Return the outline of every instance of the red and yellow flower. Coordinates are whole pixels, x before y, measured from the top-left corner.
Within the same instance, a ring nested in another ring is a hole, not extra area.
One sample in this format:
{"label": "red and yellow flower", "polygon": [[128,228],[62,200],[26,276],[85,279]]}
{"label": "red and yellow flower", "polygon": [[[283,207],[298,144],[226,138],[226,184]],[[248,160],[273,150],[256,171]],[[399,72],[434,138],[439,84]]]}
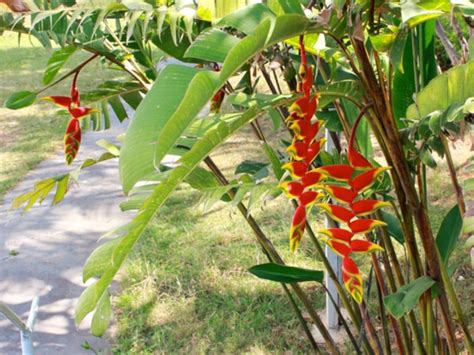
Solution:
{"label": "red and yellow flower", "polygon": [[[321,240],[337,254],[342,257],[342,274],[345,287],[357,303],[361,303],[363,299],[363,280],[356,263],[351,257],[351,253],[365,253],[383,250],[380,246],[368,240],[360,239],[360,235],[368,234],[378,227],[387,225],[380,220],[360,218],[371,214],[378,209],[390,205],[387,202],[364,198],[363,192],[370,188],[389,167],[375,167],[361,154],[355,148],[355,133],[359,120],[354,124],[348,146],[348,164],[327,165],[312,169],[311,165],[325,142],[325,138],[317,139],[318,133],[325,122],[313,118],[317,108],[317,95],[312,94],[313,80],[312,76],[313,70],[307,63],[302,35],[300,41],[301,64],[298,91],[303,93],[303,97],[294,102],[289,109],[290,115],[286,120],[294,135],[293,143],[287,148],[291,160],[282,166],[291,174],[292,180],[283,182],[281,186],[287,196],[298,201],[298,205],[293,217],[290,230],[290,248],[293,253],[298,247],[303,236],[307,221],[307,209],[314,205],[320,208],[333,219],[342,225],[338,228],[322,229],[318,231]],[[317,202],[323,198],[330,199],[341,204]]]}
{"label": "red and yellow flower", "polygon": [[57,105],[66,108],[70,114],[71,118],[67,126],[64,138],[64,146],[65,158],[68,165],[71,164],[77,155],[81,141],[81,129],[79,120],[92,113],[98,111],[91,108],[80,106],[80,95],[76,85],[78,74],[79,76],[79,71],[77,71],[74,77],[71,87],[71,96],[50,96],[42,98],[45,100],[51,101]]}
{"label": "red and yellow flower", "polygon": [[363,284],[361,275],[357,265],[351,257],[348,256],[343,259],[342,266],[342,276],[343,282],[346,288],[353,298],[357,303],[361,303],[363,299]]}
{"label": "red and yellow flower", "polygon": [[325,142],[325,138],[317,139],[317,135],[324,122],[313,118],[317,108],[318,99],[316,95],[312,94],[313,80],[313,69],[308,66],[302,36],[300,37],[301,53],[300,79],[298,89],[303,95],[289,107],[289,116],[286,121],[290,128],[294,133],[294,138],[291,145],[287,149],[290,156],[290,161],[282,166],[290,175],[293,180],[283,182],[280,186],[288,197],[292,199],[297,199],[298,205],[293,217],[290,229],[290,248],[293,253],[298,248],[305,229],[307,211],[324,196],[321,192],[316,191],[318,184],[326,177],[325,173],[311,169],[311,164],[320,152]]}

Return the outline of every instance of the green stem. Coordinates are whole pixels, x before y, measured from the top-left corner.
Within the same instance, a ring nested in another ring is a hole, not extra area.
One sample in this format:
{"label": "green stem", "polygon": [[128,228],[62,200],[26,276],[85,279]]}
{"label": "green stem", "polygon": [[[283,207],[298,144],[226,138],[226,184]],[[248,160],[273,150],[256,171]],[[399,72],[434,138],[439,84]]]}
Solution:
{"label": "green stem", "polygon": [[433,326],[433,309],[432,305],[431,292],[428,293],[424,295],[426,295],[426,316],[427,332],[426,336],[427,352],[430,355],[434,355],[435,353],[435,343],[433,335],[434,335]]}
{"label": "green stem", "polygon": [[[382,253],[385,267],[392,292],[396,292],[397,286],[393,277],[391,264],[395,271],[395,275],[397,278],[398,284],[401,288],[405,283],[402,271],[390,237],[384,228],[381,228],[379,233],[381,244],[384,249],[387,253]],[[414,337],[417,353],[421,355],[425,354],[425,352],[422,340],[418,330],[418,326],[414,312],[412,310],[408,315],[408,321]],[[410,343],[406,328],[402,322],[402,330],[407,348],[408,352],[411,353],[409,346]],[[377,211],[375,214],[377,219],[382,219],[381,213]]]}
{"label": "green stem", "polygon": [[[454,309],[457,319],[460,324],[464,334],[464,340],[467,350],[469,354],[473,354],[474,350],[473,341],[471,333],[465,319],[464,315],[448,273],[445,264],[441,261],[440,264],[440,269],[443,282],[446,294],[450,302]],[[438,258],[441,260],[441,256],[440,255],[437,249]]]}
{"label": "green stem", "polygon": [[37,92],[38,96],[41,93],[54,86],[61,82],[70,76],[79,72],[82,68],[88,64],[93,60],[99,56],[99,55],[100,54],[96,53],[89,58],[59,78],[52,83],[46,86]]}
{"label": "green stem", "polygon": [[387,314],[386,316],[383,300],[383,296],[381,288],[379,283],[377,283],[377,296],[379,309],[379,313],[380,321],[382,325],[383,333],[384,346],[386,354],[390,354],[391,352],[390,338],[388,329],[386,321],[387,319]]}

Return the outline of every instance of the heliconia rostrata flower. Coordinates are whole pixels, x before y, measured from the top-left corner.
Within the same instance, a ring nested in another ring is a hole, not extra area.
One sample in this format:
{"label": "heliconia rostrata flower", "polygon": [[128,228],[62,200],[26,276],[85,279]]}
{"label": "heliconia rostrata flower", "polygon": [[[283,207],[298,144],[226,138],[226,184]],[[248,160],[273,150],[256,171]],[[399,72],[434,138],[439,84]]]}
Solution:
{"label": "heliconia rostrata flower", "polygon": [[92,113],[97,111],[91,108],[80,106],[80,95],[76,85],[79,70],[75,74],[71,87],[71,96],[52,96],[44,97],[43,99],[51,101],[59,106],[67,108],[71,116],[71,118],[67,126],[64,138],[64,148],[65,158],[68,165],[71,164],[77,155],[81,141],[81,134],[80,119]]}
{"label": "heliconia rostrata flower", "polygon": [[317,109],[318,93],[312,93],[313,83],[313,67],[308,67],[303,35],[300,39],[301,64],[299,72],[300,78],[297,91],[304,94],[289,107],[289,116],[286,121],[294,136],[292,143],[287,150],[291,159],[281,167],[288,171],[293,180],[281,182],[280,186],[288,198],[298,200],[298,206],[295,210],[290,229],[290,249],[293,253],[297,249],[304,234],[307,222],[307,213],[313,205],[320,208],[335,221],[341,224],[340,228],[319,229],[320,240],[329,246],[334,252],[342,257],[342,276],[345,287],[357,303],[361,303],[363,299],[363,286],[362,277],[357,265],[351,256],[353,254],[383,250],[380,246],[357,236],[369,233],[377,227],[387,225],[379,220],[360,218],[374,213],[378,209],[389,205],[388,202],[364,198],[361,194],[371,186],[389,167],[375,167],[355,149],[354,139],[357,123],[353,127],[348,146],[348,164],[339,164],[323,166],[315,168],[312,165],[325,143],[325,138],[318,138],[318,133],[325,122],[314,117]]}

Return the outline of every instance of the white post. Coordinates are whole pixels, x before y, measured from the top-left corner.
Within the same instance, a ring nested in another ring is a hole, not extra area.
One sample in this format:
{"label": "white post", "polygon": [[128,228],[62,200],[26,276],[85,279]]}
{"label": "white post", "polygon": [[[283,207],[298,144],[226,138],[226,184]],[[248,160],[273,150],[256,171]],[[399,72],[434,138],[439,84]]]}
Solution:
{"label": "white post", "polygon": [[[334,304],[333,303],[329,295],[326,295],[326,313],[327,325],[329,329],[338,329],[339,327],[340,320]],[[340,257],[333,252],[327,245],[325,251],[326,256],[331,266],[335,272],[339,280],[341,279],[341,262]],[[340,305],[340,300],[334,282],[329,278],[327,272],[325,281],[328,292],[332,297],[338,308]],[[325,151],[331,153],[335,146],[328,129],[325,129],[325,136],[327,140],[325,147]],[[337,223],[329,219],[329,217],[326,217],[326,227],[329,228],[337,227]]]}

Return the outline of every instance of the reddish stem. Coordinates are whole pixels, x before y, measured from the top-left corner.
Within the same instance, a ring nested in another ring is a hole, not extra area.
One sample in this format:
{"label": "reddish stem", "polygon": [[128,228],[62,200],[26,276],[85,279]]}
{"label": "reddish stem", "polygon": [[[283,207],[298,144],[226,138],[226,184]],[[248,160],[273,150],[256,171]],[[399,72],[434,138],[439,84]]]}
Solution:
{"label": "reddish stem", "polygon": [[355,120],[351,131],[348,147],[349,151],[351,149],[353,149],[353,145],[354,143],[356,130],[361,120],[368,108],[369,108],[373,105],[371,104],[367,104],[369,105],[364,106],[360,112],[359,113]]}

